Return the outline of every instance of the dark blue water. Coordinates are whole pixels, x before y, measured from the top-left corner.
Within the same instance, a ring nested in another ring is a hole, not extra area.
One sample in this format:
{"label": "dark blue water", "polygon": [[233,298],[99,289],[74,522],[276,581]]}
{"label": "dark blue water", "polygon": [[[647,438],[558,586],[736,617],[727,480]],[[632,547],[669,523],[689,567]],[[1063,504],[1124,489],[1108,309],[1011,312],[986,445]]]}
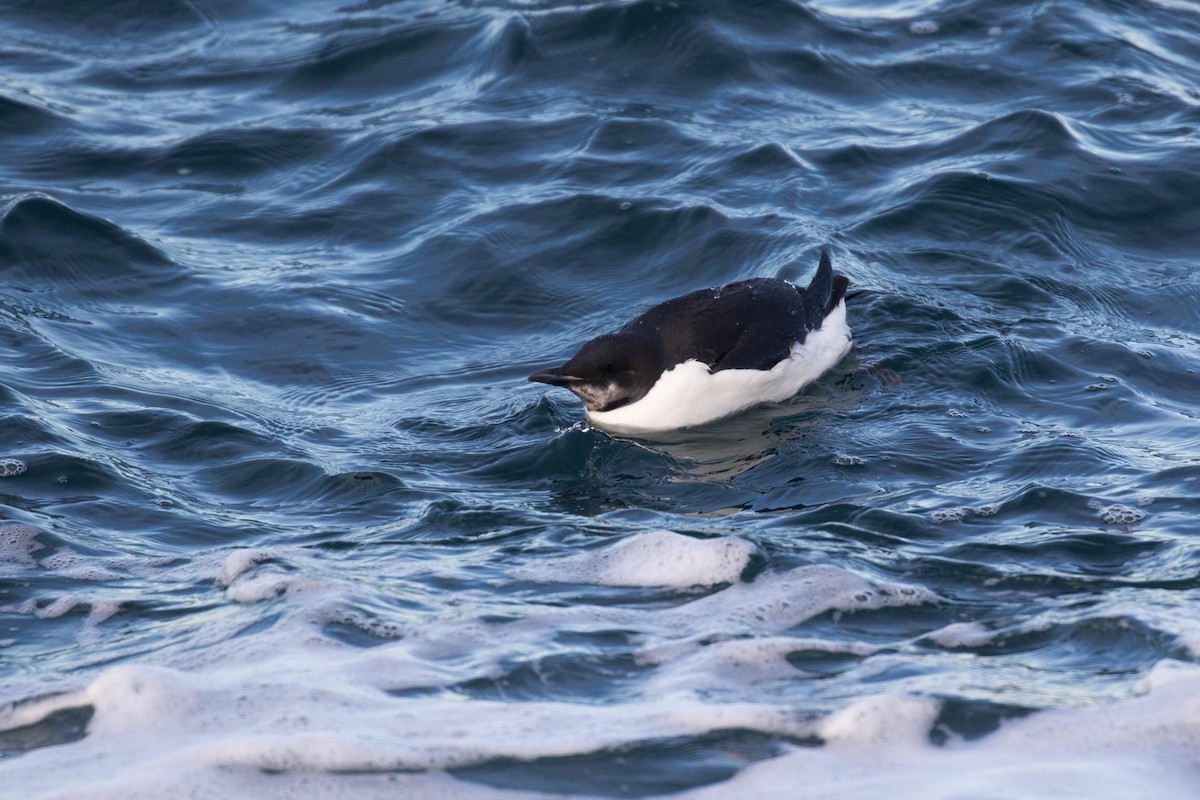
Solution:
{"label": "dark blue water", "polygon": [[[181,786],[233,796],[393,796],[399,781],[412,796],[821,796],[839,757],[901,797],[1013,796],[1122,797],[1113,752],[1160,777],[1156,797],[1193,797],[1200,730],[1200,551],[1194,542],[1200,486],[1200,7],[1181,0],[842,2],[142,2],[5,2],[0,60],[0,708],[0,783],[33,797],[183,795]],[[792,401],[653,441],[611,437],[586,425],[575,398],[523,380],[662,299],[760,274],[806,282],[824,245],[850,280],[855,353]],[[1046,769],[1040,779],[997,768],[966,787],[935,782],[988,750]],[[1090,771],[1073,772],[1047,752],[1060,714]],[[811,795],[765,771],[788,762],[810,777]],[[929,758],[905,773],[864,745]],[[1114,718],[1128,740],[1088,740]],[[735,548],[709,563],[699,548],[710,539]]]}

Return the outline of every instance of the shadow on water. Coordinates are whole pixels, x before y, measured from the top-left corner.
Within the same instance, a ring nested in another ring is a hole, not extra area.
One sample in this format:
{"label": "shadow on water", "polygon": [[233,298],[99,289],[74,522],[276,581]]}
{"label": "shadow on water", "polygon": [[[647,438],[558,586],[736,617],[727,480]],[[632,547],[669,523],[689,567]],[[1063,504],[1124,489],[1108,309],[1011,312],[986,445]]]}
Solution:
{"label": "shadow on water", "polygon": [[614,439],[631,443],[663,455],[671,461],[672,473],[665,478],[670,481],[693,481],[718,485],[730,483],[743,474],[760,467],[785,452],[806,444],[825,450],[830,445],[819,438],[830,413],[850,410],[860,401],[865,390],[865,373],[855,373],[852,356],[819,382],[785,403],[757,406],[726,419],[702,427],[676,431],[647,433],[632,437],[613,435]]}
{"label": "shadow on water", "polygon": [[[550,411],[555,425],[567,426],[548,439],[542,438],[536,426],[528,433],[534,440],[530,446],[519,446],[487,459],[486,465],[472,471],[472,476],[502,485],[528,485],[532,481],[574,514],[588,514],[639,506],[679,514],[724,514],[751,507],[781,484],[792,487],[797,504],[810,474],[826,478],[831,464],[853,465],[855,461],[838,442],[841,415],[851,412],[878,385],[873,375],[851,358],[787,403],[758,406],[719,422],[698,428],[633,436],[609,434],[586,423],[582,408],[573,400],[544,399],[534,408]],[[827,502],[831,490],[824,486],[815,502]]]}

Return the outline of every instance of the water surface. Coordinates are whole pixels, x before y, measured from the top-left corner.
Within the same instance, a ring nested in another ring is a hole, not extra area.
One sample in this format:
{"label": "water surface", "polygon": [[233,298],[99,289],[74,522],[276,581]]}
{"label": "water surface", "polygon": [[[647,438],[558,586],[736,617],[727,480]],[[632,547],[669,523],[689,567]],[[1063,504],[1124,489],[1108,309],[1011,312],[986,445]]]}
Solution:
{"label": "water surface", "polygon": [[[0,73],[0,783],[29,798],[202,796],[374,798],[984,796],[1193,798],[1200,769],[1200,552],[1193,541],[1200,502],[1200,10],[1186,2],[484,2],[231,2],[8,3]],[[573,397],[523,380],[663,298],[762,274],[806,282],[824,245],[851,282],[855,353],[792,401],[651,441],[612,437],[587,426]]]}

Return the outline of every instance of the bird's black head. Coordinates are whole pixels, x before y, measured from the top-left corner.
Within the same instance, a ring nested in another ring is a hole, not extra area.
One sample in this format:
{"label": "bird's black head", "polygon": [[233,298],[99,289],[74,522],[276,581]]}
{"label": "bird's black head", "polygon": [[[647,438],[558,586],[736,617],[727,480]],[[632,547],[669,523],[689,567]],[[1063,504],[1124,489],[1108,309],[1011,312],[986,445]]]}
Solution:
{"label": "bird's black head", "polygon": [[663,369],[661,347],[652,337],[626,332],[600,336],[584,344],[574,356],[560,367],[539,371],[527,379],[565,388],[578,396],[592,412],[610,411],[640,400],[657,381]]}

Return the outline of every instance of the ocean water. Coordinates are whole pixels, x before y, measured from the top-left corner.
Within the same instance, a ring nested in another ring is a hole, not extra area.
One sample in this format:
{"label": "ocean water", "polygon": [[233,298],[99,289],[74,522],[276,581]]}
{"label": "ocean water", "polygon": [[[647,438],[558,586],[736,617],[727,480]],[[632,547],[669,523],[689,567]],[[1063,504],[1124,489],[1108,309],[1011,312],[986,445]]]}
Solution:
{"label": "ocean water", "polygon": [[[0,81],[0,796],[7,798],[856,798],[1197,798],[1200,777],[1200,6],[1184,0],[558,2],[143,0],[111,3],[5,2]],[[645,440],[591,429],[574,397],[524,380],[658,301],[695,289],[762,274],[807,282],[823,245],[850,282],[855,352],[796,398],[699,429]]]}

